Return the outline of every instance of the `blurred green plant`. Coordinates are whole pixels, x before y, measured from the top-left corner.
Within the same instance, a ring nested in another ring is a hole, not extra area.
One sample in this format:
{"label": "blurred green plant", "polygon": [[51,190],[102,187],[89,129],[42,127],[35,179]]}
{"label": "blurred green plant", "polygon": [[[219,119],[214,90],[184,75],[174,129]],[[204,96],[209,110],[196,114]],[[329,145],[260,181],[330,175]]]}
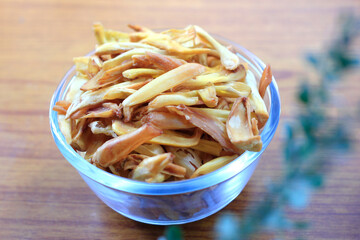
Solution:
{"label": "blurred green plant", "polygon": [[[318,79],[305,78],[299,89],[297,98],[300,104],[300,110],[293,123],[285,125],[284,164],[284,170],[283,175],[279,180],[268,185],[263,201],[252,207],[240,218],[231,213],[222,214],[215,225],[218,240],[250,239],[255,233],[266,232],[277,235],[291,229],[303,229],[308,227],[308,222],[294,221],[286,214],[286,209],[302,209],[308,206],[311,195],[315,190],[322,186],[328,169],[335,156],[349,150],[351,145],[351,136],[343,119],[331,114],[336,106],[333,106],[331,86],[337,81],[343,80],[346,72],[350,69],[359,66],[360,60],[353,55],[351,48],[353,43],[360,32],[360,20],[350,13],[340,17],[340,31],[338,36],[322,54],[308,54],[305,59],[314,69],[317,74]],[[166,240],[182,239],[180,228],[173,226],[166,229]]]}

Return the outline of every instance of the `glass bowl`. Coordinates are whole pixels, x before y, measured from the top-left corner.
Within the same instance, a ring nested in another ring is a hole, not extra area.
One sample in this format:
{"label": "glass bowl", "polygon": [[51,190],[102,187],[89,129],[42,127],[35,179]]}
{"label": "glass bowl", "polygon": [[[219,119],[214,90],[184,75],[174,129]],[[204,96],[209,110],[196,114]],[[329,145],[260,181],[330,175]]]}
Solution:
{"label": "glass bowl", "polygon": [[[64,99],[75,72],[74,65],[66,74],[58,86],[51,100],[49,114],[51,131],[56,144],[60,151],[66,159],[78,172],[91,189],[104,203],[117,212],[131,219],[144,223],[160,225],[184,224],[202,219],[217,212],[223,208],[238,196],[249,180],[258,163],[260,157],[274,136],[280,118],[280,99],[277,85],[274,77],[268,88],[264,99],[269,112],[269,118],[260,135],[264,145],[260,152],[251,152],[247,151],[227,165],[211,173],[192,179],[174,182],[156,183],[148,183],[120,177],[97,168],[78,155],[66,141],[59,128],[57,113],[51,109],[57,101]],[[237,44],[221,37],[215,36],[218,41],[225,45],[232,45],[243,62],[246,62],[258,81],[266,64],[249,51]]]}

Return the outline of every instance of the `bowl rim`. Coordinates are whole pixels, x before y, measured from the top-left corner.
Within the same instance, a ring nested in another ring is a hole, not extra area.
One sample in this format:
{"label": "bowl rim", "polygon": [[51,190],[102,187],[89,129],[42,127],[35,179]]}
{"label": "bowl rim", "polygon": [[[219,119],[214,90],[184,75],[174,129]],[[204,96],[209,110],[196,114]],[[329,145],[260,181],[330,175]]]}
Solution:
{"label": "bowl rim", "polygon": [[[246,151],[233,161],[223,167],[205,175],[192,179],[178,181],[159,183],[147,183],[126,178],[115,175],[102,170],[91,164],[80,156],[66,141],[60,130],[56,111],[51,110],[57,101],[62,99],[63,93],[67,91],[69,86],[65,86],[66,81],[75,73],[75,66],[72,66],[64,76],[55,91],[51,99],[49,111],[49,117],[51,132],[57,146],[63,155],[74,168],[91,179],[110,188],[134,194],[149,195],[170,195],[187,193],[211,187],[229,179],[242,172],[253,163],[262,154],[269,144],[273,137],[277,128],[280,118],[281,106],[280,97],[276,81],[274,75],[267,91],[270,98],[270,105],[269,118],[260,135],[263,142],[263,146],[261,152],[254,152]],[[225,43],[230,44],[242,52],[241,56],[238,52],[237,54],[241,59],[249,64],[260,76],[266,65],[255,55],[240,45],[232,41],[215,34],[211,34],[219,41]],[[88,55],[94,54],[92,50]]]}

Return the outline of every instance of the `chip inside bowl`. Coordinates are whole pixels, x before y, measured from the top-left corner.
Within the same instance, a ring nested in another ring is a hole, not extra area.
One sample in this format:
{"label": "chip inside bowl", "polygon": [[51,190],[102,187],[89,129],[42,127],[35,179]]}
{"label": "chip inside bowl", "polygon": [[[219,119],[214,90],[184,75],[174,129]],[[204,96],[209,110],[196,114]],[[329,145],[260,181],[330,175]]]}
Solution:
{"label": "chip inside bowl", "polygon": [[262,77],[258,83],[253,74],[234,52],[230,50],[232,46],[224,46],[199,26],[189,26],[183,29],[170,29],[160,32],[155,32],[145,27],[129,25],[136,32],[126,33],[104,29],[101,24],[97,23],[93,27],[97,43],[94,55],[74,58],[76,73],[64,99],[57,102],[52,110],[57,111],[60,128],[67,142],[87,161],[108,172],[124,177],[147,182],[159,182],[181,180],[195,177],[209,173],[225,165],[246,151],[261,151],[262,143],[259,133],[269,116],[263,97],[266,89],[271,81],[272,75],[270,66],[265,68]]}

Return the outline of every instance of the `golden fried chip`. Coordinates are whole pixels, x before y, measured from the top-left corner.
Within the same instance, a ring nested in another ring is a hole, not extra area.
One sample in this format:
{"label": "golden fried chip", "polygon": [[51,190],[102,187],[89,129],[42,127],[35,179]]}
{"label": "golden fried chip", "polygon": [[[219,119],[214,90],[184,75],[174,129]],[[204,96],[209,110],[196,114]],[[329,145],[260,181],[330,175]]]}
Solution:
{"label": "golden fried chip", "polygon": [[204,67],[198,64],[192,63],[187,63],[176,68],[160,76],[144,86],[138,90],[138,91],[131,95],[123,101],[123,106],[132,106],[141,103],[145,102],[159,94],[180,84],[200,74],[205,71]]}

